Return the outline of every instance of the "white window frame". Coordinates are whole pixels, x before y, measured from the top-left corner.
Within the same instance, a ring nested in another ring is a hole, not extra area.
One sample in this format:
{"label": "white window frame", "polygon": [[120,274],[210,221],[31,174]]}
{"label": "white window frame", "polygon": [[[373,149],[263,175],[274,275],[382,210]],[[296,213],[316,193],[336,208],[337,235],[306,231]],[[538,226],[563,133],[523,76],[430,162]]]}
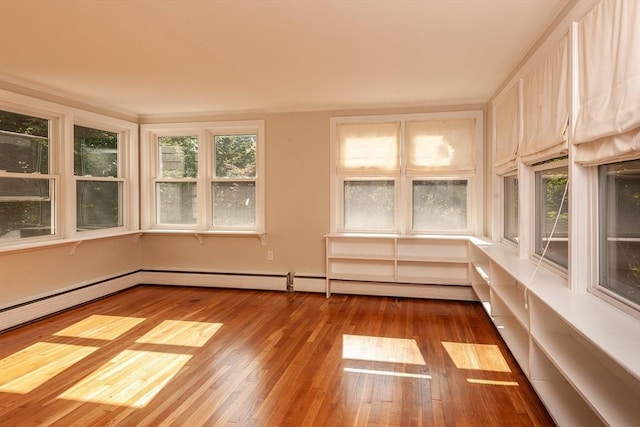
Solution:
{"label": "white window frame", "polygon": [[[593,232],[594,249],[593,254],[592,273],[590,282],[588,287],[588,291],[623,311],[639,319],[640,319],[640,304],[636,303],[621,296],[605,287],[600,284],[600,276],[602,255],[601,252],[601,219],[600,217],[601,213],[600,204],[601,198],[599,180],[599,167],[609,164],[613,164],[626,162],[628,160],[621,160],[615,162],[599,164],[589,168],[589,180],[593,185],[590,187],[595,189],[595,197],[592,198],[592,207],[591,212],[595,219],[594,223],[595,229]],[[636,161],[640,161],[640,157],[629,160]]]}
{"label": "white window frame", "polygon": [[[473,194],[473,179],[467,176],[451,176],[447,177],[437,176],[411,176],[406,178],[405,190],[407,194],[405,198],[409,204],[406,214],[408,215],[406,222],[407,234],[436,234],[459,235],[467,235],[472,234],[473,227],[472,222],[472,212],[470,212],[473,202],[472,192]],[[414,181],[466,181],[467,185],[466,198],[467,217],[466,222],[467,226],[466,229],[452,230],[421,230],[413,228],[413,185]]]}
{"label": "white window frame", "polygon": [[546,266],[555,271],[566,278],[571,262],[571,213],[568,202],[571,200],[569,188],[567,190],[567,195],[568,201],[565,201],[565,205],[569,211],[569,221],[567,243],[568,241],[567,267],[563,266],[542,256],[536,252],[536,217],[538,208],[536,187],[536,173],[547,170],[562,168],[567,168],[568,186],[571,186],[569,162],[568,159],[561,160],[534,165],[530,168],[531,172],[530,191],[531,198],[530,209],[530,225],[529,234],[531,237],[529,251],[531,258],[538,262],[542,263]]}
{"label": "white window frame", "polygon": [[392,181],[394,184],[394,224],[398,224],[399,220],[399,212],[400,194],[401,179],[396,176],[350,176],[346,177],[338,177],[339,184],[337,187],[337,195],[340,199],[339,207],[341,205],[340,218],[340,222],[342,225],[338,232],[345,233],[383,234],[397,233],[396,228],[386,229],[361,229],[356,231],[345,229],[344,224],[344,190],[346,182],[355,181]]}
{"label": "white window frame", "polygon": [[[53,181],[50,187],[51,197],[51,210],[53,233],[48,235],[12,239],[0,240],[0,246],[7,246],[22,245],[37,242],[44,242],[59,239],[64,235],[64,227],[61,218],[63,196],[61,189],[62,185],[61,170],[61,155],[63,143],[63,115],[50,108],[44,103],[37,103],[32,104],[22,97],[17,96],[28,102],[20,103],[0,101],[0,110],[47,120],[49,121],[48,141],[49,149],[49,157],[48,174],[32,174],[14,173],[0,170],[0,178],[16,178],[21,179],[30,178]],[[6,95],[0,91],[0,95]],[[8,99],[14,96],[7,96]]]}
{"label": "white window frame", "polygon": [[[265,234],[265,133],[263,120],[247,120],[246,121],[194,122],[168,123],[141,126],[141,215],[142,219],[141,228],[146,231],[185,232],[233,234]],[[198,140],[198,165],[196,182],[197,192],[196,224],[159,224],[157,215],[156,182],[194,182],[193,178],[177,179],[159,178],[158,163],[158,138],[166,136],[196,136]],[[221,181],[251,181],[256,183],[256,225],[249,227],[235,227],[213,225],[213,208],[212,183]],[[256,148],[256,177],[251,179],[243,178],[215,178],[214,150],[214,135],[253,134],[257,135]]]}
{"label": "white window frame", "polygon": [[[520,203],[520,195],[522,191],[520,178],[517,170],[516,170],[500,176],[501,197],[500,212],[500,238],[503,243],[518,247],[522,239],[520,232],[521,226],[520,228],[521,213],[522,207]],[[511,178],[515,178],[518,183],[518,197],[515,202],[518,203],[518,236],[517,243],[507,237],[506,234],[507,227],[506,226],[507,216],[506,218],[507,199],[505,189],[505,182]]]}
{"label": "white window frame", "polygon": [[[11,251],[54,244],[63,244],[104,237],[134,233],[139,231],[138,162],[138,124],[133,122],[110,117],[0,89],[0,109],[6,111],[50,120],[49,151],[50,165],[49,174],[36,176],[40,178],[53,180],[54,202],[53,213],[54,234],[43,236],[15,239],[9,239],[5,242],[0,241],[0,252]],[[74,174],[74,166],[73,128],[74,124],[116,132],[121,135],[119,146],[120,151],[120,165],[119,172],[124,180],[122,214],[123,226],[115,228],[76,232],[76,180]],[[0,176],[10,175],[0,172]],[[16,178],[25,177],[12,174]]]}
{"label": "white window frame", "polygon": [[[464,111],[366,116],[332,117],[330,121],[330,227],[331,233],[423,235],[476,235],[483,230],[483,209],[481,205],[484,198],[483,158],[484,132],[483,112],[478,110]],[[456,119],[475,119],[475,145],[474,149],[476,169],[474,174],[446,175],[407,175],[405,156],[405,125],[407,121],[440,120],[453,120]],[[382,123],[401,121],[401,141],[400,145],[401,171],[397,175],[361,176],[357,174],[341,176],[337,170],[337,152],[338,140],[337,129],[340,124],[353,123]],[[467,180],[467,229],[439,231],[412,230],[412,180]],[[395,208],[395,226],[393,230],[350,230],[344,228],[344,180],[375,180],[396,180]]]}
{"label": "white window frame", "polygon": [[[89,113],[75,113],[69,123],[69,132],[68,163],[67,169],[69,178],[67,187],[70,201],[66,206],[69,220],[67,227],[72,233],[74,237],[98,237],[119,234],[139,228],[138,209],[138,172],[137,168],[138,162],[138,126],[134,124],[120,120]],[[74,129],[75,125],[84,127],[102,130],[118,134],[118,177],[112,177],[76,176],[74,172]],[[77,182],[116,182],[121,183],[120,210],[121,226],[92,230],[77,230],[77,202],[76,190]]]}

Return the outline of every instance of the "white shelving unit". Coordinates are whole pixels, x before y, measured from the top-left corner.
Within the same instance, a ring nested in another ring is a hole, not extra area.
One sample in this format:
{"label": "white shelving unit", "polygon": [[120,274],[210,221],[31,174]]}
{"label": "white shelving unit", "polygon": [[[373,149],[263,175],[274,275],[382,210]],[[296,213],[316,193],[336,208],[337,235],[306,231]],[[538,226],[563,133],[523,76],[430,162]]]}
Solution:
{"label": "white shelving unit", "polygon": [[462,299],[475,299],[470,287],[469,256],[468,238],[464,236],[455,237],[443,236],[357,235],[334,234],[326,236],[327,271],[326,292],[328,298],[332,292],[332,283],[345,282],[338,292],[378,295],[385,294],[401,296],[423,296]]}
{"label": "white shelving unit", "polygon": [[519,258],[516,249],[470,237],[470,270],[472,287],[494,321],[498,330],[554,419],[559,426],[591,426],[606,425],[619,427],[640,425],[640,321],[610,305],[585,291],[573,291],[568,288],[566,279],[544,268],[537,269],[529,260]]}

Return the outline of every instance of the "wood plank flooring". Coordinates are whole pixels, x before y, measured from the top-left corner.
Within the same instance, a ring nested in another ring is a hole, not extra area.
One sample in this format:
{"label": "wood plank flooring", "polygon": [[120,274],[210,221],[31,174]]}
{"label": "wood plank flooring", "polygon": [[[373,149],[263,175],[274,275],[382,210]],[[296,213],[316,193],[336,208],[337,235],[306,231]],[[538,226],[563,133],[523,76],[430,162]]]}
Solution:
{"label": "wood plank flooring", "polygon": [[475,303],[335,295],[328,299],[319,294],[167,287],[141,286],[0,335],[0,425],[7,426],[465,426],[553,426],[550,418],[479,304]]}

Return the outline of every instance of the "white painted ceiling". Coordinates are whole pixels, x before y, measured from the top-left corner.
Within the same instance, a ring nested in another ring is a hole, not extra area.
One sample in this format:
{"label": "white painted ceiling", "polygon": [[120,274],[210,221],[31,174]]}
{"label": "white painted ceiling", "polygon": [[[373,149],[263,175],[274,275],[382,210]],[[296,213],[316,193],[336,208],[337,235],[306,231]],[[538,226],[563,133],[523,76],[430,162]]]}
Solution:
{"label": "white painted ceiling", "polygon": [[193,113],[251,111],[288,111],[345,108],[464,104],[487,101],[568,0],[139,0],[0,0],[0,80],[132,115],[145,116]]}

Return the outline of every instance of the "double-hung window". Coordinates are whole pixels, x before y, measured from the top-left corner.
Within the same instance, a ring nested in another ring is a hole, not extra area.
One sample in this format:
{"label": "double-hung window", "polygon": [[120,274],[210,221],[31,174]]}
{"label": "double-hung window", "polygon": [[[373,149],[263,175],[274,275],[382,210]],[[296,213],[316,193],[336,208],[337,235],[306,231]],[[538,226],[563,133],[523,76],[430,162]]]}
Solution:
{"label": "double-hung window", "polygon": [[534,253],[566,269],[568,265],[568,245],[569,239],[568,232],[569,228],[568,195],[568,168],[566,159],[548,162],[534,166],[535,181],[534,186],[535,199],[534,244]]}
{"label": "double-hung window", "polygon": [[503,187],[503,237],[507,240],[512,242],[518,245],[519,239],[519,205],[518,176],[515,174],[504,175],[502,179]]}
{"label": "double-hung window", "polygon": [[632,303],[636,308],[640,308],[640,228],[637,223],[640,216],[640,160],[636,160],[598,166],[599,182],[599,248],[600,260],[599,289],[605,292]]}
{"label": "double-hung window", "polygon": [[424,114],[393,116],[332,118],[331,122],[332,132],[332,205],[331,228],[333,232],[380,233],[471,233],[475,228],[471,218],[476,210],[472,204],[477,153],[482,133],[480,112],[460,112],[444,114]]}
{"label": "double-hung window", "polygon": [[0,240],[6,241],[47,236],[56,234],[57,189],[59,188],[59,178],[55,171],[54,153],[53,146],[57,141],[51,136],[56,133],[51,131],[57,122],[53,119],[6,111],[0,111]]}
{"label": "double-hung window", "polygon": [[76,196],[76,231],[80,232],[123,227],[123,195],[125,182],[122,172],[121,135],[117,132],[82,126],[74,125],[74,173]]}
{"label": "double-hung window", "polygon": [[337,175],[340,182],[342,214],[341,219],[343,230],[359,232],[394,232],[396,228],[397,201],[400,170],[400,137],[401,123],[397,121],[372,123],[337,123],[338,144]]}
{"label": "double-hung window", "polygon": [[188,226],[196,224],[197,214],[197,184],[198,162],[198,136],[185,134],[178,136],[158,136],[155,142],[157,174],[154,183],[155,205],[155,223],[161,225],[177,225]]}
{"label": "double-hung window", "polygon": [[142,172],[148,176],[147,184],[143,185],[143,227],[151,229],[234,232],[253,232],[262,233],[264,229],[264,125],[263,121],[243,121],[153,125],[143,126],[142,131],[143,139],[142,150],[145,166]]}

